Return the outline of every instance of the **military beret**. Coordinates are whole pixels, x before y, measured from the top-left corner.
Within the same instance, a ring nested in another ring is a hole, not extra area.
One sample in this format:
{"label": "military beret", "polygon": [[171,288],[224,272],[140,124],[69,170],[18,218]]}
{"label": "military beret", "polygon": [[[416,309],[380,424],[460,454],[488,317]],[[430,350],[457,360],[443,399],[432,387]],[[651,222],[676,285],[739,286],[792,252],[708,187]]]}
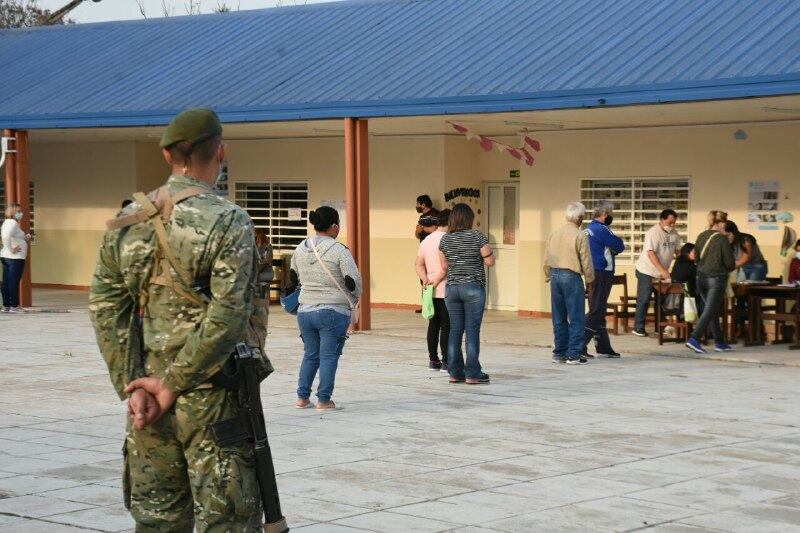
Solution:
{"label": "military beret", "polygon": [[182,112],[173,118],[162,135],[160,143],[160,148],[166,148],[178,142],[188,141],[193,145],[222,134],[222,126],[217,115],[213,110],[204,108],[193,108]]}

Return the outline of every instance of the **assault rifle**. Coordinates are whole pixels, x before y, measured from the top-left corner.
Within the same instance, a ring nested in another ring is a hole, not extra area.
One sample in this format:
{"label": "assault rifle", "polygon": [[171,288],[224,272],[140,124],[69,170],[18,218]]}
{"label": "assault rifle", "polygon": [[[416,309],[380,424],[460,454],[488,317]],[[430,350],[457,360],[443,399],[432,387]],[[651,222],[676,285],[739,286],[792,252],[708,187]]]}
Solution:
{"label": "assault rifle", "polygon": [[256,464],[256,473],[266,520],[264,528],[265,533],[284,533],[290,531],[281,511],[279,497],[271,451],[268,440],[259,390],[258,368],[261,363],[261,352],[242,342],[237,344],[228,365],[212,378],[212,382],[239,393],[239,402],[243,412],[241,416],[216,422],[211,425],[212,436],[219,446],[230,446],[247,440],[252,442]]}

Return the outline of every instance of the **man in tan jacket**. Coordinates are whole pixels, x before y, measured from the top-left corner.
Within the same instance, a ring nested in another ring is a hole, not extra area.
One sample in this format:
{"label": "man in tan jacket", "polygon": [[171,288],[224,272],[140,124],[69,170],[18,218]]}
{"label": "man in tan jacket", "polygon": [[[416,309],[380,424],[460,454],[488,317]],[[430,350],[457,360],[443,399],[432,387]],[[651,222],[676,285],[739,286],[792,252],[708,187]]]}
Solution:
{"label": "man in tan jacket", "polygon": [[[584,364],[588,361],[582,354],[584,349],[585,307],[585,295],[592,292],[595,275],[587,235],[580,229],[586,210],[584,205],[578,201],[567,205],[566,212],[567,223],[550,234],[546,244],[544,267],[545,276],[551,287],[551,303],[555,345],[553,356],[553,363]],[[586,279],[585,288],[581,275]]]}

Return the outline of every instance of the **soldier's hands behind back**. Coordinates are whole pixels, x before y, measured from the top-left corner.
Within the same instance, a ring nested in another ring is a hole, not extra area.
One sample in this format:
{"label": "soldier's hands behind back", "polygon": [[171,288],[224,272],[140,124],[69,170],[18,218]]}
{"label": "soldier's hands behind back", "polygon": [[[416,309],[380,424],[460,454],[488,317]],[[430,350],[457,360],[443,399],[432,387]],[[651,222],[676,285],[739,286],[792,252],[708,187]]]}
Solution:
{"label": "soldier's hands behind back", "polygon": [[136,390],[141,389],[153,396],[161,411],[156,419],[169,410],[176,400],[177,395],[168,389],[160,378],[149,377],[139,378],[129,383],[125,389],[125,392],[130,394]]}
{"label": "soldier's hands behind back", "polygon": [[143,389],[135,389],[130,397],[128,405],[129,413],[133,418],[133,424],[136,429],[142,429],[156,420],[161,416],[162,412],[160,407],[154,396]]}

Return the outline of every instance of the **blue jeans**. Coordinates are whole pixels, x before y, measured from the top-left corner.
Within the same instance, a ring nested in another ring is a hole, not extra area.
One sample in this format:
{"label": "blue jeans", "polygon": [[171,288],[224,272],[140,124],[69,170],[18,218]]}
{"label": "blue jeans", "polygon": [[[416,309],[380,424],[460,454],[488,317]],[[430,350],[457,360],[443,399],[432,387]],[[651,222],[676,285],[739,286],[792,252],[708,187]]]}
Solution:
{"label": "blue jeans", "polygon": [[699,297],[702,302],[702,310],[696,326],[693,331],[691,337],[698,341],[700,341],[710,324],[712,331],[716,343],[724,343],[724,337],[720,326],[719,319],[723,311],[722,305],[725,294],[728,281],[728,276],[707,276],[702,274],[698,274],[697,283]]}
{"label": "blue jeans", "polygon": [[[445,302],[450,321],[450,329],[448,347],[448,371],[451,377],[460,378],[477,378],[481,376],[482,370],[479,360],[480,346],[480,331],[486,300],[486,291],[483,285],[477,282],[458,284],[447,284]],[[466,366],[462,350],[462,339],[466,332]]]}
{"label": "blue jeans", "polygon": [[25,259],[19,259],[1,258],[3,271],[2,290],[2,299],[4,307],[19,307],[19,286],[25,267]]}
{"label": "blue jeans", "polygon": [[576,359],[580,358],[584,348],[585,311],[585,288],[581,276],[575,272],[565,269],[551,269],[551,301],[552,319],[555,343],[554,356],[561,358]]}
{"label": "blue jeans", "polygon": [[652,283],[655,278],[636,270],[637,286],[635,317],[634,329],[641,330],[645,329],[646,318],[651,298],[654,292],[654,288]]}
{"label": "blue jeans", "polygon": [[762,263],[748,264],[741,266],[747,280],[754,281],[765,281],[767,275],[768,267],[767,262]]}
{"label": "blue jeans", "polygon": [[304,356],[300,367],[297,394],[298,398],[306,399],[310,398],[312,383],[319,370],[319,383],[317,389],[317,396],[320,401],[326,402],[330,401],[334,387],[335,376],[339,360],[347,335],[347,330],[349,326],[349,317],[341,313],[328,309],[298,313],[297,317],[301,337],[304,343]]}

